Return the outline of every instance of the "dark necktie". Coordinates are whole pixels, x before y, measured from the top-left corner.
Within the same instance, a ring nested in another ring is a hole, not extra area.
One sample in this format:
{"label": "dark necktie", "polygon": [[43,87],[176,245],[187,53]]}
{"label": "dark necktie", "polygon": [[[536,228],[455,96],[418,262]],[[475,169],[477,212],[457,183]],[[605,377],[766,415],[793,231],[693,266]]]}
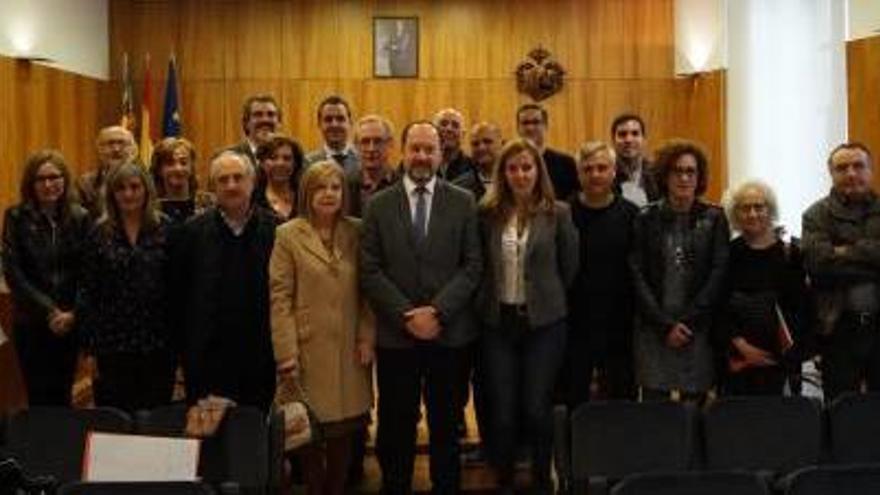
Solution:
{"label": "dark necktie", "polygon": [[345,162],[346,154],[342,153],[337,153],[332,155],[332,157],[339,165],[344,167]]}
{"label": "dark necktie", "polygon": [[427,233],[426,229],[427,213],[427,189],[423,186],[419,186],[415,189],[416,197],[415,213],[413,223],[413,227],[416,239],[420,244],[425,238]]}

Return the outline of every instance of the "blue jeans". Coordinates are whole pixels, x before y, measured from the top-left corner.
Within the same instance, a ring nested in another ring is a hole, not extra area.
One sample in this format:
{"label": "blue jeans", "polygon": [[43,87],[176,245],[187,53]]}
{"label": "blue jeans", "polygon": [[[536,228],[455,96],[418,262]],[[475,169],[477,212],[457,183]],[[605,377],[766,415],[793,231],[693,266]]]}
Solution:
{"label": "blue jeans", "polygon": [[[486,377],[486,390],[492,436],[490,459],[497,470],[500,484],[512,484],[517,447],[527,440],[532,452],[532,471],[534,483],[549,484],[552,447],[552,395],[565,353],[566,339],[566,324],[564,319],[544,327],[530,328],[525,316],[506,311],[503,306],[500,328],[488,329],[484,336],[483,354]],[[528,435],[526,439],[519,438],[522,431]]]}

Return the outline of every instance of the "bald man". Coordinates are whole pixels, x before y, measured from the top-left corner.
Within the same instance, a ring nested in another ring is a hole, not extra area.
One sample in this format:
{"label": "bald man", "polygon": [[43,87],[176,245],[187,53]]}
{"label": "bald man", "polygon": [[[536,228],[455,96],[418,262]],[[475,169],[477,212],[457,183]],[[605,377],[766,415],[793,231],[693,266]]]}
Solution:
{"label": "bald man", "polygon": [[433,118],[433,122],[440,134],[442,160],[438,170],[438,175],[448,181],[452,181],[459,176],[473,169],[473,162],[462,150],[461,144],[464,133],[464,118],[461,112],[453,108],[448,108],[438,111]]}
{"label": "bald man", "polygon": [[77,182],[77,187],[80,199],[83,205],[89,213],[90,217],[94,219],[100,216],[102,209],[100,198],[100,192],[110,170],[134,159],[138,153],[134,138],[131,132],[122,126],[109,126],[100,130],[96,139],[98,165],[96,170],[80,176]]}
{"label": "bald man", "polygon": [[471,159],[474,164],[472,168],[454,179],[453,184],[471,191],[474,195],[475,200],[479,201],[483,196],[492,180],[493,167],[500,153],[503,142],[500,129],[496,124],[488,122],[480,122],[473,126],[470,132]]}
{"label": "bald man", "polygon": [[191,219],[176,233],[171,250],[173,280],[171,281],[175,334],[182,337],[187,399],[191,403],[210,395],[226,397],[240,404],[268,410],[275,392],[275,364],[269,322],[268,262],[273,245],[276,224],[272,212],[251,204],[256,172],[245,154],[227,149],[211,160],[210,179],[216,191],[216,206]]}

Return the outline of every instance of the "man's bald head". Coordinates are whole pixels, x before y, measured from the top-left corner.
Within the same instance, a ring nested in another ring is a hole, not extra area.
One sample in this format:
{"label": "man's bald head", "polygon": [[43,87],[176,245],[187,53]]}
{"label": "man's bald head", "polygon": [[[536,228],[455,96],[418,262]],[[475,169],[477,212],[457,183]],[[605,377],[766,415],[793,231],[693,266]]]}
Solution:
{"label": "man's bald head", "polygon": [[121,126],[108,126],[99,131],[96,141],[97,153],[101,168],[108,170],[116,167],[132,160],[136,154],[136,147],[133,135],[129,130]]}

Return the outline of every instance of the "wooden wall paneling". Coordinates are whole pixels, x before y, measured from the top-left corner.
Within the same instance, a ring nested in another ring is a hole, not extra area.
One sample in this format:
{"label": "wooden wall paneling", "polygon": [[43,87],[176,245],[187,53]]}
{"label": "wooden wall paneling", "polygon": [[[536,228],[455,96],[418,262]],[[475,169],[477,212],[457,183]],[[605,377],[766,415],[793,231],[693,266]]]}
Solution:
{"label": "wooden wall paneling", "polygon": [[203,80],[220,81],[224,79],[225,72],[224,43],[220,41],[231,34],[224,30],[223,18],[229,7],[217,2],[208,2],[188,0],[180,0],[178,8],[180,30],[179,34],[178,63],[180,81],[199,81]]}
{"label": "wooden wall paneling", "polygon": [[[336,2],[289,2],[280,7],[282,22],[282,37],[281,48],[284,55],[285,76],[289,78],[302,79],[336,79],[339,74],[339,59],[336,52],[342,50],[352,50],[352,46],[342,46],[338,44]],[[371,45],[357,47],[358,51],[371,54]]]}
{"label": "wooden wall paneling", "polygon": [[[208,176],[208,161],[210,157],[219,147],[238,142],[241,138],[241,131],[234,135],[230,130],[236,127],[226,120],[232,117],[226,113],[226,105],[222,104],[226,99],[226,89],[224,81],[214,80],[180,83],[180,90],[183,125],[183,135],[193,142],[197,152],[197,173],[200,184],[205,184]],[[240,122],[240,115],[235,121]]]}
{"label": "wooden wall paneling", "polygon": [[0,148],[3,152],[0,162],[0,208],[4,209],[19,201],[18,187],[24,163],[28,155],[39,149],[49,147],[58,149],[64,154],[73,173],[76,174],[89,167],[93,149],[93,139],[97,126],[100,102],[99,91],[104,82],[72,74],[36,64],[0,57],[0,77],[2,84],[0,91],[0,104],[4,109],[3,128],[0,132]]}
{"label": "wooden wall paneling", "polygon": [[13,131],[18,125],[15,113],[12,109],[12,98],[16,82],[13,71],[13,61],[4,57],[0,57],[0,108],[6,109],[0,113],[0,150],[4,150],[0,155],[0,206],[4,209],[12,203],[17,182],[13,178]]}
{"label": "wooden wall paneling", "polygon": [[227,80],[282,79],[282,25],[283,17],[278,15],[278,2],[250,1],[223,4],[224,34],[223,38],[225,57],[225,67],[224,76]]}
{"label": "wooden wall paneling", "polygon": [[373,10],[366,2],[339,2],[337,6],[336,24],[334,28],[336,36],[336,44],[341,48],[330,54],[323,54],[328,58],[334,58],[338,61],[337,77],[344,80],[361,80],[372,77],[373,72],[372,53],[372,16]]}
{"label": "wooden wall paneling", "polygon": [[[847,43],[848,116],[849,140],[864,142],[873,153],[875,163],[880,163],[880,35],[869,38],[853,41]],[[880,190],[880,173],[874,173],[874,185]]]}

